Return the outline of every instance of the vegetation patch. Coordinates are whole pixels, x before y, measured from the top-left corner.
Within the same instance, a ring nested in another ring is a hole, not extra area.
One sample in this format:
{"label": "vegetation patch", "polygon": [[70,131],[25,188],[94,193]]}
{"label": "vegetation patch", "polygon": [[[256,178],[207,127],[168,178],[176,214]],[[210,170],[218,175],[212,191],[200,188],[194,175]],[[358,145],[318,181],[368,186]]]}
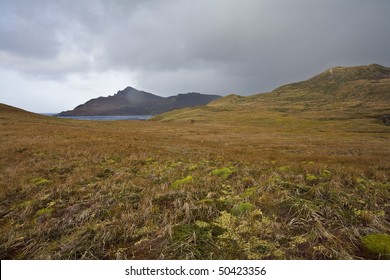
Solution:
{"label": "vegetation patch", "polygon": [[321,177],[326,178],[330,178],[331,176],[331,172],[328,170],[325,169],[321,171]]}
{"label": "vegetation patch", "polygon": [[253,196],[259,188],[257,187],[250,187],[252,188],[247,188],[243,193],[239,195],[242,198],[247,198]]}
{"label": "vegetation patch", "polygon": [[187,168],[188,171],[194,171],[198,169],[198,165],[197,164],[193,164],[188,167]]}
{"label": "vegetation patch", "polygon": [[35,186],[40,186],[48,184],[50,181],[50,180],[43,178],[34,178],[29,181]]}
{"label": "vegetation patch", "polygon": [[215,203],[216,206],[219,211],[227,210],[232,208],[235,203],[237,202],[237,198],[236,197],[232,197],[228,196],[226,197],[222,197],[216,200]]}
{"label": "vegetation patch", "polygon": [[52,215],[52,212],[55,210],[52,208],[43,208],[39,210],[35,213],[35,218],[34,220],[39,222],[43,222],[44,221]]}
{"label": "vegetation patch", "polygon": [[135,193],[130,193],[132,194],[129,194],[127,198],[129,203],[134,204],[138,203],[141,199],[141,196],[139,194]]}
{"label": "vegetation patch", "polygon": [[193,177],[190,175],[182,179],[178,180],[177,180],[171,184],[169,188],[172,189],[176,189],[186,184],[193,182]]}
{"label": "vegetation patch", "polygon": [[113,172],[112,170],[107,168],[108,169],[105,169],[98,173],[96,176],[98,179],[104,179],[109,177],[114,174],[114,170]]}
{"label": "vegetation patch", "polygon": [[242,203],[238,204],[232,208],[231,212],[234,216],[238,216],[242,215],[247,212],[255,209],[255,206],[253,204],[249,203]]}
{"label": "vegetation patch", "polygon": [[372,234],[362,237],[362,243],[364,248],[370,256],[380,259],[385,259],[390,260],[390,235],[386,234]]}
{"label": "vegetation patch", "polygon": [[51,215],[51,213],[52,213],[54,209],[52,208],[43,208],[39,210],[36,213],[37,216],[44,215]]}
{"label": "vegetation patch", "polygon": [[306,175],[305,177],[308,182],[314,182],[318,181],[319,178],[316,176],[312,174],[306,174]]}
{"label": "vegetation patch", "polygon": [[16,208],[24,209],[27,208],[31,207],[33,205],[34,201],[30,200],[26,200],[28,201],[24,201],[17,205]]}
{"label": "vegetation patch", "polygon": [[168,248],[168,252],[172,258],[179,259],[218,259],[220,254],[220,250],[215,241],[221,235],[225,232],[225,229],[215,224],[202,221],[197,221],[194,223],[176,225],[173,229],[171,246]]}
{"label": "vegetation patch", "polygon": [[181,199],[185,197],[185,194],[181,192],[176,192],[173,191],[158,195],[154,197],[153,197],[152,201],[154,204],[161,205],[168,205],[177,200]]}
{"label": "vegetation patch", "polygon": [[230,168],[226,167],[225,168],[217,169],[213,170],[211,173],[211,175],[216,176],[222,177],[222,178],[226,179],[230,177],[234,172],[235,171]]}
{"label": "vegetation patch", "polygon": [[285,172],[290,170],[292,168],[289,166],[281,166],[277,168],[278,171]]}

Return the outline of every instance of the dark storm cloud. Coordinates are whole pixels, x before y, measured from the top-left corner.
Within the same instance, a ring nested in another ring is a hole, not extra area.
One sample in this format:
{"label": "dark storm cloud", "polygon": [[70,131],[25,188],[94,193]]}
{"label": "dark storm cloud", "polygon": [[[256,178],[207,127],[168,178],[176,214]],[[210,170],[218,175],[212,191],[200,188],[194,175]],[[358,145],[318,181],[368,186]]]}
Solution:
{"label": "dark storm cloud", "polygon": [[388,31],[390,24],[390,1],[380,0],[364,0],[324,1],[256,0],[174,1],[13,1],[0,0],[0,66],[12,68],[23,73],[61,80],[71,74],[83,74],[91,72],[118,71],[137,73],[138,82],[142,89],[164,94],[172,94],[181,91],[198,91],[223,94],[233,92],[248,94],[269,90],[281,84],[306,78],[334,65],[353,65],[375,63],[390,65],[390,37]]}

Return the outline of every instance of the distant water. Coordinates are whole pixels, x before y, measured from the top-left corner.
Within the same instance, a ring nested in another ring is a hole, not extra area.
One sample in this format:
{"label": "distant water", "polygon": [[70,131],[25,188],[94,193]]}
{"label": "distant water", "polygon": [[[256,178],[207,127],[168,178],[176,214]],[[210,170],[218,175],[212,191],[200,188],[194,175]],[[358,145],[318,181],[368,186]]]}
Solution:
{"label": "distant water", "polygon": [[[85,120],[104,121],[108,121],[127,120],[145,120],[149,119],[152,115],[132,115],[130,116],[75,116],[57,117],[60,118],[74,119],[81,120]],[[57,114],[51,113],[42,113],[42,115],[50,116],[54,116]]]}

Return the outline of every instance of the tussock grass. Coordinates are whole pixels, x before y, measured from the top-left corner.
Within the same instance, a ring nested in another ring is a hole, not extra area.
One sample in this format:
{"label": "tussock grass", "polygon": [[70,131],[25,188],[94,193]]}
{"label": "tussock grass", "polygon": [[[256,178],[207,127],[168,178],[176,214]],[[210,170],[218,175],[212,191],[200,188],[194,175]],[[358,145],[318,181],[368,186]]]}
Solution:
{"label": "tussock grass", "polygon": [[365,236],[390,234],[390,167],[389,128],[378,122],[355,120],[300,121],[297,117],[281,116],[279,120],[264,121],[270,114],[266,112],[262,119],[241,123],[239,118],[235,121],[200,123],[171,123],[126,121],[106,122],[80,121],[50,118],[25,113],[2,105],[0,109],[0,202],[0,258],[5,259],[343,259],[384,258],[383,249],[379,255],[368,254],[364,246]]}

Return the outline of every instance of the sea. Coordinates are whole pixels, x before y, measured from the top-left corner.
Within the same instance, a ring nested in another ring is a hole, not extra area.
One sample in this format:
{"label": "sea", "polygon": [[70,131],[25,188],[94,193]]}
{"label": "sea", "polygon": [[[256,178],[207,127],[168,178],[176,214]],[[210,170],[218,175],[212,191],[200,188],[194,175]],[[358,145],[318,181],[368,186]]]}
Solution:
{"label": "sea", "polygon": [[81,120],[105,121],[109,121],[128,120],[147,120],[151,117],[153,116],[149,115],[142,115],[116,116],[56,116],[56,113],[41,113],[42,115],[55,117],[60,118],[72,119]]}

